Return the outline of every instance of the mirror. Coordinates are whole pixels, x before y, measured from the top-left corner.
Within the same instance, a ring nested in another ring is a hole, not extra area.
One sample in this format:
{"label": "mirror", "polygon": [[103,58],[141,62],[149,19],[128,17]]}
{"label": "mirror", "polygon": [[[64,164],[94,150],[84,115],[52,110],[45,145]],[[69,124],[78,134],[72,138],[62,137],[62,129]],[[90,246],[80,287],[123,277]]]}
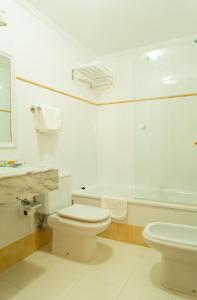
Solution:
{"label": "mirror", "polygon": [[11,58],[8,56],[0,53],[0,147],[2,146],[11,145],[13,141],[12,138],[12,131],[11,106],[11,100],[12,96],[11,87]]}

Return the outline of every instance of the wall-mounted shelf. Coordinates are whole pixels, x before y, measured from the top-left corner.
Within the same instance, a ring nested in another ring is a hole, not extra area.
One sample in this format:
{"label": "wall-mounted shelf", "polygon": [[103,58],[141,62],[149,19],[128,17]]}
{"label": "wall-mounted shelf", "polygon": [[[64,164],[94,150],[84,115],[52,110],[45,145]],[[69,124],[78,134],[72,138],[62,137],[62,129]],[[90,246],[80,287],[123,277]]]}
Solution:
{"label": "wall-mounted shelf", "polygon": [[95,62],[88,64],[84,65],[80,65],[72,70],[72,79],[75,80],[89,84],[91,88],[105,87],[109,87],[113,85],[113,78],[109,69],[97,62]]}

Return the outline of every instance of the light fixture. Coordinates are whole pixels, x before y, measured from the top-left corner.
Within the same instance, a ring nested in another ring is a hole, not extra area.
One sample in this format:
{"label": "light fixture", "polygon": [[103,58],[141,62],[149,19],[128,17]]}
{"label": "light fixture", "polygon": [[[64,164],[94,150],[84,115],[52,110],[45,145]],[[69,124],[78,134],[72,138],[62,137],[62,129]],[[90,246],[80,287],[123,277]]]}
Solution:
{"label": "light fixture", "polygon": [[155,61],[158,60],[158,59],[162,54],[161,50],[153,50],[155,51],[151,51],[147,53],[146,54],[146,59],[151,61]]}
{"label": "light fixture", "polygon": [[0,27],[8,25],[7,24],[5,21],[5,11],[4,10],[0,10]]}
{"label": "light fixture", "polygon": [[176,79],[170,76],[166,76],[168,77],[163,77],[161,80],[161,81],[163,84],[164,85],[175,85],[177,83]]}

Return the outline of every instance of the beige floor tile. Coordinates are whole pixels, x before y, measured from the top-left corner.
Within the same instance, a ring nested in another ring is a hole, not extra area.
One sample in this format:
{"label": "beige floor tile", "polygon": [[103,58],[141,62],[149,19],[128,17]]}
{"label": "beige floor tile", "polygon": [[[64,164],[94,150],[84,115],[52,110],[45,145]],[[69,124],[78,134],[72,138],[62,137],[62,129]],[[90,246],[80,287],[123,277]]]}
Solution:
{"label": "beige floor tile", "polygon": [[67,260],[63,258],[52,255],[48,249],[41,250],[19,263],[0,275],[0,300],[98,300],[133,300],[172,300],[195,299],[165,290],[160,285],[159,281],[160,261],[160,255],[152,249],[142,247],[101,238],[98,238],[98,248],[94,258],[88,263],[83,263]]}
{"label": "beige floor tile", "polygon": [[153,257],[148,258],[143,258],[137,268],[135,273],[131,275],[129,279],[119,295],[118,300],[136,299],[139,300],[143,299],[144,300],[169,300],[192,299],[187,296],[182,296],[174,292],[168,290],[162,287],[160,283],[160,259]]}
{"label": "beige floor tile", "polygon": [[38,265],[49,271],[53,270],[54,272],[58,272],[65,269],[68,271],[76,272],[80,272],[84,274],[86,274],[88,269],[88,264],[84,264],[79,262],[71,261],[61,257],[56,256],[51,253],[47,252],[44,250],[36,252],[34,255],[33,255],[27,258],[28,262]]}
{"label": "beige floor tile", "polygon": [[111,284],[100,279],[101,280],[97,279],[85,278],[82,280],[77,284],[71,288],[67,295],[63,296],[60,300],[116,300],[118,295],[119,294],[121,289],[120,287],[113,284]]}
{"label": "beige floor tile", "polygon": [[124,289],[120,295],[117,299],[120,300],[173,300],[173,295],[169,294],[166,293],[161,290],[155,289],[147,289],[142,286],[138,288],[128,289]]}
{"label": "beige floor tile", "polygon": [[152,281],[151,275],[149,271],[153,268],[155,267],[155,261],[150,259],[148,260],[143,258],[138,266],[138,267],[135,273],[131,275],[123,289],[118,299],[122,300],[125,299],[125,300],[130,299],[139,299],[137,300],[146,299],[154,300],[157,299],[161,299],[161,300],[165,299],[165,292],[162,291],[159,287],[154,285]]}
{"label": "beige floor tile", "polygon": [[98,243],[97,252],[94,258],[88,263],[83,263],[85,264],[74,262],[70,262],[72,267],[73,265],[79,271],[83,272],[86,278],[93,278],[96,280],[101,278],[107,282],[116,285],[123,286],[128,279],[130,274],[134,272],[140,262],[140,258],[135,256],[127,257],[116,255],[110,243],[106,243],[106,239],[99,239]]}
{"label": "beige floor tile", "polygon": [[107,282],[113,284],[121,286],[125,286],[124,285],[129,278],[130,274],[134,273],[137,268],[140,261],[139,259],[133,258],[133,260],[129,260],[121,258],[115,258],[112,257],[106,262],[92,266],[92,268],[88,270],[88,272],[86,276],[86,278],[94,278],[95,280],[101,278]]}
{"label": "beige floor tile", "polygon": [[136,256],[141,258],[146,257],[151,257],[160,258],[160,254],[156,251],[154,249],[136,245],[126,243],[115,241],[109,239],[105,239],[99,238],[99,241],[102,242],[106,245],[107,245],[113,249],[114,255],[119,256],[123,258],[131,259]]}
{"label": "beige floor tile", "polygon": [[175,292],[171,291],[172,295],[172,298],[169,299],[176,300],[196,300],[196,298],[190,297],[186,295],[179,295]]}
{"label": "beige floor tile", "polygon": [[171,293],[173,293],[173,297],[172,300],[196,300],[197,298],[195,297],[190,297],[186,295],[180,295],[179,293],[173,292]]}
{"label": "beige floor tile", "polygon": [[40,267],[38,263],[34,264],[27,259],[24,261],[19,263],[2,274],[0,278],[0,283],[1,293],[3,293],[1,300],[21,300],[25,299],[32,300],[54,300],[54,299],[58,300],[59,295],[62,295],[66,289],[70,287],[77,282],[82,278],[83,278],[84,274],[79,272],[73,271],[69,268],[68,269],[64,266],[57,268],[51,268],[49,271],[48,264],[50,264],[50,259],[45,267]]}

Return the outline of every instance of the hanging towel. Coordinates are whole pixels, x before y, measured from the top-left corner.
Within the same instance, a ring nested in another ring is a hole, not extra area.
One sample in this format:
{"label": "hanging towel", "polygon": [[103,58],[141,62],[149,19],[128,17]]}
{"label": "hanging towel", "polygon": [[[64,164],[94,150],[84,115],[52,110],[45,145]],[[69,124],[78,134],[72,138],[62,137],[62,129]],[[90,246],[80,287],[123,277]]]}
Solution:
{"label": "hanging towel", "polygon": [[34,116],[35,126],[36,130],[38,130],[39,132],[41,125],[40,121],[41,123],[40,118],[40,113],[38,109],[37,108],[34,112]]}
{"label": "hanging towel", "polygon": [[35,118],[35,126],[38,131],[46,133],[53,133],[58,132],[61,127],[61,113],[59,109],[54,107],[45,106],[41,106],[39,109],[35,110],[35,114],[34,112]]}
{"label": "hanging towel", "polygon": [[127,207],[128,199],[126,198],[112,197],[106,196],[102,196],[101,199],[101,207],[109,210],[111,215],[112,219],[119,221],[125,220],[127,216]]}

